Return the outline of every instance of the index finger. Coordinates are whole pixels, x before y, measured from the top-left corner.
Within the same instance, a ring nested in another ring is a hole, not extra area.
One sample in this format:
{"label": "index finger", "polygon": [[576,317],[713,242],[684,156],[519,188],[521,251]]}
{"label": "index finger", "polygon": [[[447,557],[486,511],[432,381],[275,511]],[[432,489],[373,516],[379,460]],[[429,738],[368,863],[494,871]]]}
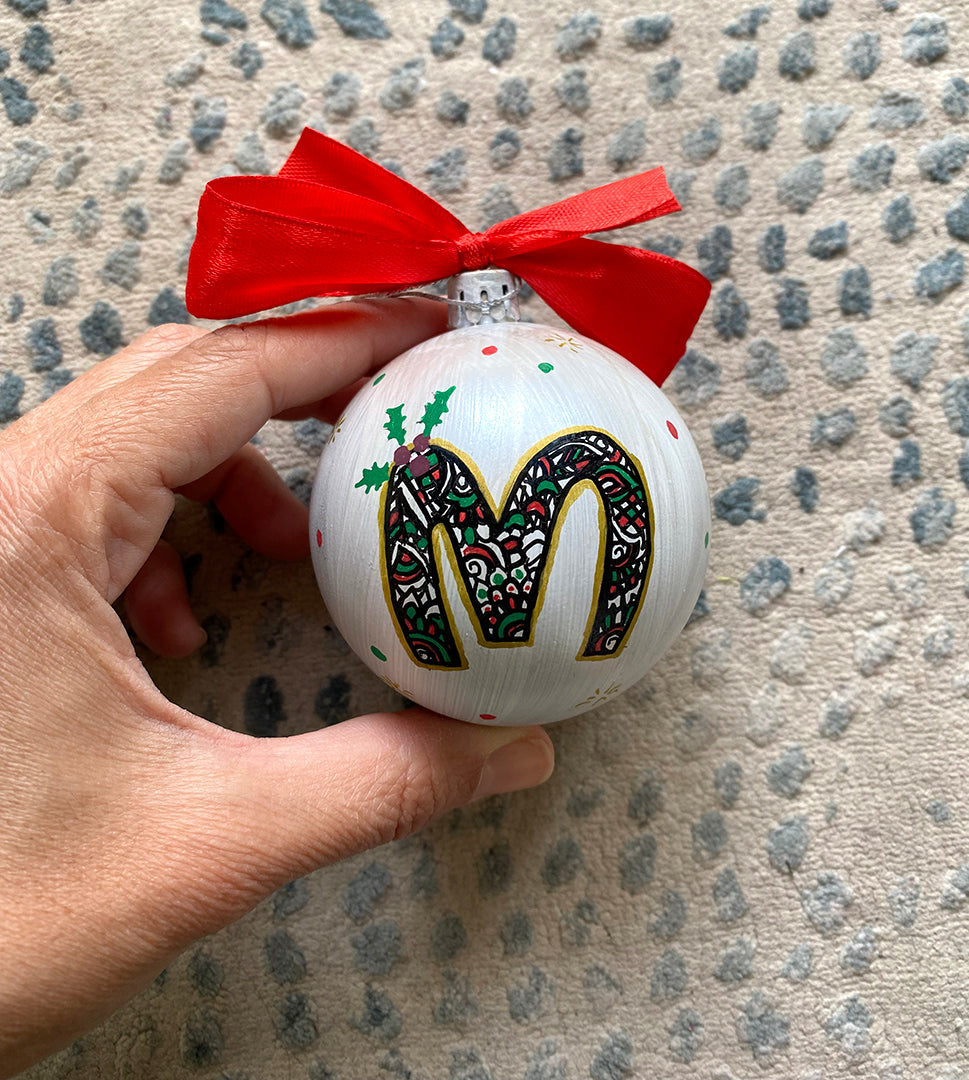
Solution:
{"label": "index finger", "polygon": [[286,318],[222,326],[88,402],[88,419],[102,438],[107,434],[118,451],[113,457],[119,473],[154,471],[166,488],[181,488],[209,472],[254,435],[268,419],[284,411],[324,398],[372,371],[419,342],[446,329],[445,305],[418,298],[385,298],[374,300],[345,302]]}

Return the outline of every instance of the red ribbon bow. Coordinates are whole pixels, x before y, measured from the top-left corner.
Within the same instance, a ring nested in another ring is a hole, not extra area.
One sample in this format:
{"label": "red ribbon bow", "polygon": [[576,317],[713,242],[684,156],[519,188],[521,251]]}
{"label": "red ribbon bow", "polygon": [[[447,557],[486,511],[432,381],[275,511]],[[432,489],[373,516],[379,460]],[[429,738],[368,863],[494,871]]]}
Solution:
{"label": "red ribbon bow", "polygon": [[197,236],[190,257],[186,297],[189,312],[200,318],[224,319],[259,311],[310,296],[344,296],[373,292],[391,292],[492,265],[520,276],[573,328],[622,354],[660,385],[682,355],[711,290],[707,279],[685,264],[653,252],[582,238],[587,234],[639,223],[680,209],[659,168],[600,187],[495,224],[483,233],[473,233],[436,201],[406,181],[340,143],[308,128],[277,176],[222,177],[208,183],[199,203]]}

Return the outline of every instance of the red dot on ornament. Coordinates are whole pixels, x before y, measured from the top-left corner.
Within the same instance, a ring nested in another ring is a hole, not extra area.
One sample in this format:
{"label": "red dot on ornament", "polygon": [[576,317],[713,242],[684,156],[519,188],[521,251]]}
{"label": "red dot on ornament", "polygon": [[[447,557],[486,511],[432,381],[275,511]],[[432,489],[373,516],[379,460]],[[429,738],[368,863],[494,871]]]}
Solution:
{"label": "red dot on ornament", "polygon": [[483,347],[481,351],[483,355],[489,356],[494,354],[498,351],[496,346],[490,344],[490,346]]}
{"label": "red dot on ornament", "polygon": [[496,716],[492,714],[479,714],[479,718],[483,720],[488,721],[496,719]]}
{"label": "red dot on ornament", "polygon": [[317,529],[316,534],[316,539],[318,547],[322,547],[322,535],[321,530]]}
{"label": "red dot on ornament", "polygon": [[667,426],[670,433],[674,439],[678,439],[678,432],[676,427],[671,421],[667,420]]}

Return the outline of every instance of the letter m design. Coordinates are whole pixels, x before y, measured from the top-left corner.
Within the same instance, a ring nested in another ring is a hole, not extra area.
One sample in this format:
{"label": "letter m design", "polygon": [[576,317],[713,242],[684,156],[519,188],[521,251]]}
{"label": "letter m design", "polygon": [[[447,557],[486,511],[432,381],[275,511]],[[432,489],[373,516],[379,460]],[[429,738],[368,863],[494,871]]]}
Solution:
{"label": "letter m design", "polygon": [[596,430],[579,430],[559,435],[531,454],[514,479],[504,506],[493,508],[474,471],[455,450],[432,442],[426,452],[426,471],[403,463],[392,468],[382,507],[382,540],[387,600],[403,642],[419,665],[441,669],[466,667],[443,596],[434,545],[434,529],[441,528],[480,644],[495,647],[532,644],[533,619],[541,603],[546,574],[554,557],[560,520],[576,485],[591,482],[601,503],[596,595],[579,660],[612,657],[621,651],[640,609],[647,586],[652,560],[653,521],[648,491],[635,461],[610,435]]}

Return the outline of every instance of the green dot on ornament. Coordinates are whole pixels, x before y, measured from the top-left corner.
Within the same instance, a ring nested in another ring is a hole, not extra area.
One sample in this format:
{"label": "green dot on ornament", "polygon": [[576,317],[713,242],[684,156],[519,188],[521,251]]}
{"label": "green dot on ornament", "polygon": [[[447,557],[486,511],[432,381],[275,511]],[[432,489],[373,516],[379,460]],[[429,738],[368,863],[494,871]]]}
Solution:
{"label": "green dot on ornament", "polygon": [[381,380],[385,378],[386,373],[381,373],[372,381],[372,386],[376,386]]}
{"label": "green dot on ornament", "polygon": [[382,662],[386,662],[387,658],[384,653],[379,650],[375,645],[371,645],[370,649],[373,655]]}
{"label": "green dot on ornament", "polygon": [[498,586],[502,584],[505,579],[503,574],[499,571],[495,571],[491,577],[491,584]]}
{"label": "green dot on ornament", "polygon": [[704,547],[708,549],[709,541],[709,534],[708,531],[705,535],[704,540]]}
{"label": "green dot on ornament", "polygon": [[549,373],[554,370],[554,365],[547,362],[543,362],[538,364],[538,369],[544,373]]}

